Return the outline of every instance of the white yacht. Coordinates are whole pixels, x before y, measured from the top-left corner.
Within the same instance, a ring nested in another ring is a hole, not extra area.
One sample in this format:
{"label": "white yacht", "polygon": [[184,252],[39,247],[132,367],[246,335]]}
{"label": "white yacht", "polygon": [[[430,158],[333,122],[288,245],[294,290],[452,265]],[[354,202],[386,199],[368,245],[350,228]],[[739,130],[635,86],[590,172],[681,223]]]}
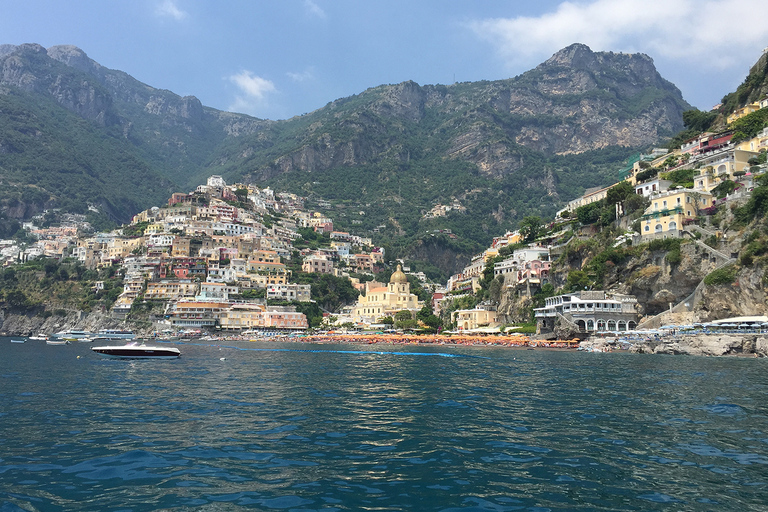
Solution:
{"label": "white yacht", "polygon": [[82,340],[89,339],[95,335],[92,332],[80,330],[69,330],[67,331],[61,331],[57,333],[53,334],[53,337],[59,340],[65,340],[69,341]]}

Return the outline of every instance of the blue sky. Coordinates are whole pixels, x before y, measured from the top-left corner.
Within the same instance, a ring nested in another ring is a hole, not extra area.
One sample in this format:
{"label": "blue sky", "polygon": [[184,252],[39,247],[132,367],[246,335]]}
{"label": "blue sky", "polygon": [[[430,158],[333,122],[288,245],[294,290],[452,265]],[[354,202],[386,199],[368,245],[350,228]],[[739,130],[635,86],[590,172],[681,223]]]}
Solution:
{"label": "blue sky", "polygon": [[0,44],[38,43],[46,47],[73,43],[105,67],[122,70],[148,85],[199,98],[207,106],[273,119],[283,119],[315,110],[336,99],[359,93],[374,86],[412,80],[422,85],[511,78],[536,66],[560,49],[574,42],[586,43],[595,51],[642,52],[652,57],[660,74],[680,88],[686,101],[701,109],[709,109],[741,83],[768,43],[764,0],[657,0],[518,1],[414,0],[364,1],[342,0],[95,0],[64,2],[57,0],[0,0]]}

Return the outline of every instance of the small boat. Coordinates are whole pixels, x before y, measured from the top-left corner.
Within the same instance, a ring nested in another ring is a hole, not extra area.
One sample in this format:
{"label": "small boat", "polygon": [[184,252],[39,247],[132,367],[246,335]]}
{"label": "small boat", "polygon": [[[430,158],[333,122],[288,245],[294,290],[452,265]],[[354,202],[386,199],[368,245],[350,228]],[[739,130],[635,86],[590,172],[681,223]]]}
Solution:
{"label": "small boat", "polygon": [[77,330],[71,330],[67,331],[63,331],[53,334],[54,337],[60,340],[65,340],[72,341],[79,340],[85,338],[91,338],[93,335],[93,333],[87,331]]}
{"label": "small boat", "polygon": [[133,340],[135,336],[134,332],[130,330],[106,329],[102,329],[94,336],[94,340]]}
{"label": "small boat", "polygon": [[22,339],[11,339],[11,343],[25,343],[26,340]]}
{"label": "small boat", "polygon": [[91,350],[101,355],[109,358],[126,359],[174,359],[179,358],[181,354],[178,348],[170,347],[161,347],[134,343],[121,346],[107,346],[91,347]]}
{"label": "small boat", "polygon": [[29,336],[28,339],[34,341],[44,341],[48,340],[48,336],[42,333],[41,333],[34,336]]}
{"label": "small boat", "polygon": [[70,343],[68,339],[47,339],[46,342],[47,345],[66,345]]}

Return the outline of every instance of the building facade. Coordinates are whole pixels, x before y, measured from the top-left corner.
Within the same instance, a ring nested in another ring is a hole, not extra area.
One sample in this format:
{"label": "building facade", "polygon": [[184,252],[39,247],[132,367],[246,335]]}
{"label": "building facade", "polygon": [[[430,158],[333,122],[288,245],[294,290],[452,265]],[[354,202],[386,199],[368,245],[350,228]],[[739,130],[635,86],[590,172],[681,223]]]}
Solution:
{"label": "building facade", "polygon": [[537,322],[537,332],[542,333],[553,332],[558,318],[562,318],[567,322],[575,325],[582,332],[606,332],[625,331],[634,329],[638,324],[637,299],[632,295],[612,294],[602,291],[581,291],[547,298],[544,307],[534,309]]}
{"label": "building facade", "polygon": [[377,323],[381,318],[389,316],[393,317],[399,311],[407,310],[416,312],[423,307],[423,303],[419,302],[415,294],[410,293],[410,285],[399,264],[396,271],[392,275],[388,284],[384,287],[375,285],[371,287],[366,286],[366,294],[360,296],[351,316],[354,322]]}

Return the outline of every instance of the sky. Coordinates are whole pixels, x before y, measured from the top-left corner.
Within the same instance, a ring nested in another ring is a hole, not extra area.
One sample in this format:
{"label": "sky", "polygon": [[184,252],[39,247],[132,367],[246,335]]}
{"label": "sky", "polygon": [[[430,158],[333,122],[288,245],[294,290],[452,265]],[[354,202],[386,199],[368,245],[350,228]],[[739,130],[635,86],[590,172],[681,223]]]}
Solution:
{"label": "sky", "polygon": [[166,89],[180,95],[195,95],[206,106],[268,119],[285,119],[315,110],[336,99],[361,93],[368,88],[411,80],[423,85],[511,78],[533,68],[573,42],[587,44],[592,50],[649,54],[661,75],[676,85],[690,104],[707,111],[741,83],[768,44],[768,25],[765,21],[765,0],[588,0],[584,1],[452,0],[107,0],[0,0],[0,44],[38,43],[45,47],[63,44],[79,46],[91,59],[108,68],[120,70],[155,88]]}

